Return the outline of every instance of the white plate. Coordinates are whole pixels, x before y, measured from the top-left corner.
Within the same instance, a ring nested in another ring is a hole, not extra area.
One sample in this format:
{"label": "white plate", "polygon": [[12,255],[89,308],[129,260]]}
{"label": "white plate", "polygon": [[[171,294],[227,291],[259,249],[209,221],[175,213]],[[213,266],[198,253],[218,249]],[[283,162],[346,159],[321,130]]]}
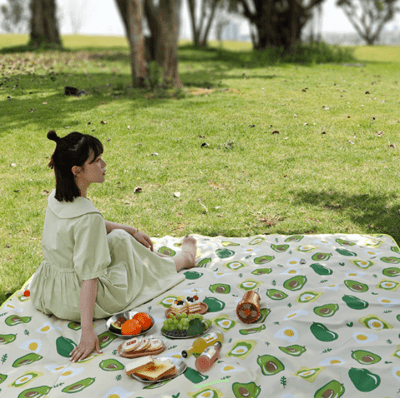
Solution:
{"label": "white plate", "polygon": [[172,362],[175,366],[177,370],[177,373],[173,375],[162,378],[156,381],[144,380],[137,376],[133,374],[130,375],[132,378],[143,383],[148,384],[158,383],[175,378],[184,373],[187,368],[187,366],[186,362],[182,359],[180,359],[172,357],[158,357],[157,360],[162,361],[166,361],[168,360]]}

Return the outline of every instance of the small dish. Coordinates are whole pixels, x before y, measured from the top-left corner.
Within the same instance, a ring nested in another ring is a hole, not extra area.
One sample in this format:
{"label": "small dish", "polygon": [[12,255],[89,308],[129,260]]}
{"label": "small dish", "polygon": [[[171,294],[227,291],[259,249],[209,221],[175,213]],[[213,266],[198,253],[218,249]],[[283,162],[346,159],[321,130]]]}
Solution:
{"label": "small dish", "polygon": [[150,317],[152,321],[152,325],[147,329],[135,335],[124,335],[111,325],[111,323],[117,321],[118,318],[123,317],[127,319],[127,320],[132,319],[134,315],[138,313],[140,311],[136,311],[130,310],[132,311],[128,311],[116,314],[109,318],[106,323],[107,330],[117,336],[121,338],[127,340],[136,337],[145,335],[153,329],[155,324],[154,318],[149,314],[148,314]]}
{"label": "small dish", "polygon": [[[190,314],[198,314],[202,315],[206,314],[208,310],[208,306],[206,303],[202,302],[200,304],[200,310],[196,312],[191,312]],[[171,313],[171,307],[165,311],[165,314],[166,318],[169,318]],[[186,313],[189,314],[187,311]]]}
{"label": "small dish", "polygon": [[179,358],[169,357],[160,357],[156,360],[163,361],[167,361],[167,360],[171,361],[176,368],[177,369],[177,373],[173,375],[165,377],[155,381],[141,379],[141,378],[133,374],[129,375],[134,379],[143,383],[148,384],[160,383],[161,382],[172,379],[177,377],[185,372],[187,368],[187,364],[186,363],[183,359]]}

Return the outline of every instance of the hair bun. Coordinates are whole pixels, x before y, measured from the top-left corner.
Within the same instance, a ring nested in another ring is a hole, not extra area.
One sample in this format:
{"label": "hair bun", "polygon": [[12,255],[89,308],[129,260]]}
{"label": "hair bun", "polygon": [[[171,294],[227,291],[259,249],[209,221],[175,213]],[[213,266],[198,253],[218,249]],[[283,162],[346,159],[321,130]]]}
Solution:
{"label": "hair bun", "polygon": [[59,138],[54,130],[52,130],[47,133],[47,138],[50,140],[54,140],[52,141],[58,142],[60,140],[60,136]]}

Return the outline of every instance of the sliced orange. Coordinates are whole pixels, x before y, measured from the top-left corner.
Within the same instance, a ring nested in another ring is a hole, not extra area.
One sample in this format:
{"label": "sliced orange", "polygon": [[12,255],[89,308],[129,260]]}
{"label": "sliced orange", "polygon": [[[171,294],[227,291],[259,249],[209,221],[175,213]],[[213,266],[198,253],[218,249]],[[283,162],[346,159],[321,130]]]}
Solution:
{"label": "sliced orange", "polygon": [[133,316],[133,319],[139,321],[142,326],[142,330],[146,330],[151,327],[152,323],[151,317],[147,314],[143,312],[139,312]]}
{"label": "sliced orange", "polygon": [[130,319],[123,323],[121,327],[121,333],[124,335],[135,335],[141,332],[142,330],[142,326],[138,320],[134,319]]}

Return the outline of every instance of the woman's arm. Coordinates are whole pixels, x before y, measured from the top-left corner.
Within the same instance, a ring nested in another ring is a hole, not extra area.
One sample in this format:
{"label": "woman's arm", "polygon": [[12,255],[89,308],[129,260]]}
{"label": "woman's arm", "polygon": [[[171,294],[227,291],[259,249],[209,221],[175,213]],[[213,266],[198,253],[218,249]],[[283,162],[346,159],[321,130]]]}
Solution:
{"label": "woman's arm", "polygon": [[97,292],[97,278],[94,279],[82,281],[80,295],[81,327],[82,333],[80,343],[70,354],[70,360],[73,362],[84,359],[90,355],[95,348],[98,354],[102,353],[97,335],[93,328],[93,323],[92,323]]}
{"label": "woman's arm", "polygon": [[105,220],[105,224],[107,233],[108,235],[112,230],[117,229],[122,229],[129,233],[131,235],[139,242],[152,251],[154,251],[153,246],[153,244],[149,236],[144,233],[133,227]]}

